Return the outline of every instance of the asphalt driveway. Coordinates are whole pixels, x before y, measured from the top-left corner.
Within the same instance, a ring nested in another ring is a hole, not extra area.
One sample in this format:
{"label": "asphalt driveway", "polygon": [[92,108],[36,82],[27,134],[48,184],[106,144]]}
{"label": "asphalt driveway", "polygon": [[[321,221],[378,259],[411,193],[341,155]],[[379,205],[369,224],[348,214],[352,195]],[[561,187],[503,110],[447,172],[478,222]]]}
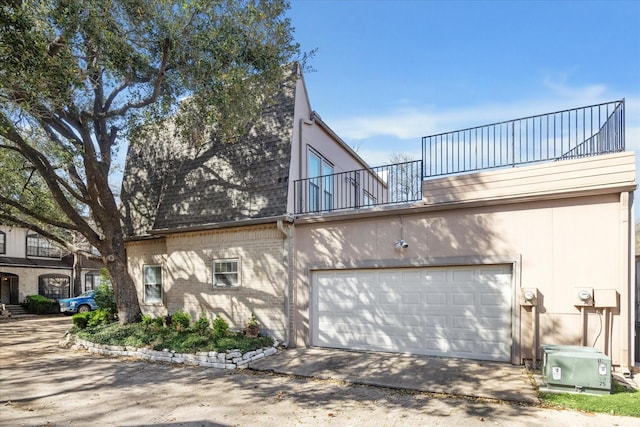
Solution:
{"label": "asphalt driveway", "polygon": [[[446,396],[330,380],[252,370],[233,371],[191,366],[152,363],[124,358],[108,357],[59,347],[58,342],[71,325],[70,317],[57,316],[7,320],[0,318],[0,426],[66,426],[70,425],[115,426],[259,426],[264,427],[336,425],[341,426],[502,426],[621,426],[637,426],[639,419],[547,409],[532,405],[498,402],[492,400]],[[399,369],[398,374],[406,384],[408,371]],[[363,369],[354,366],[349,362],[350,369]]]}

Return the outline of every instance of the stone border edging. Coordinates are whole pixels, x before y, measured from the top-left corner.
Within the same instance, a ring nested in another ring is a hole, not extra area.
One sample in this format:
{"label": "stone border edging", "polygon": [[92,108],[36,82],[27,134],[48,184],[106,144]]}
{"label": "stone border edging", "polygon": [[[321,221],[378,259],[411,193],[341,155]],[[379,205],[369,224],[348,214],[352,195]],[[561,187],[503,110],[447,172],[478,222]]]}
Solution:
{"label": "stone border edging", "polygon": [[277,353],[277,340],[272,347],[265,347],[242,354],[239,350],[235,349],[224,352],[215,352],[179,353],[166,349],[161,351],[144,348],[114,345],[98,344],[67,334],[64,339],[59,342],[60,346],[76,350],[84,349],[91,353],[97,354],[129,357],[157,362],[181,364],[231,370],[247,368],[250,362],[264,358]]}

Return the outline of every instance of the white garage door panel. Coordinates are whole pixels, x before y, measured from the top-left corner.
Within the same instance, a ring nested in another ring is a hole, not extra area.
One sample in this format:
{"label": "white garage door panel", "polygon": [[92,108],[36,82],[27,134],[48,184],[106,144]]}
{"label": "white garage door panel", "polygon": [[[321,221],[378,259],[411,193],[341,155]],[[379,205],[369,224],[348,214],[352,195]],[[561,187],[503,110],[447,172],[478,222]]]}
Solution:
{"label": "white garage door panel", "polygon": [[313,279],[313,345],[354,349],[388,351],[506,361],[510,361],[511,339],[511,266],[479,266],[447,268],[419,268],[384,270],[348,270],[315,272]]}

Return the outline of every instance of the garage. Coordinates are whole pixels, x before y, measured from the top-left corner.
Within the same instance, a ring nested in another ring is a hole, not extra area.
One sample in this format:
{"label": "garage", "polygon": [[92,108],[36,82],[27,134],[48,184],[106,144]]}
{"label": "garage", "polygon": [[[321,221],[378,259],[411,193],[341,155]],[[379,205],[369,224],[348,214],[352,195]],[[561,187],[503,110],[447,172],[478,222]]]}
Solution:
{"label": "garage", "polygon": [[383,269],[327,270],[312,272],[312,302],[312,344],[321,347],[394,352],[498,361],[510,361],[512,338],[512,265],[484,265],[478,266]]}

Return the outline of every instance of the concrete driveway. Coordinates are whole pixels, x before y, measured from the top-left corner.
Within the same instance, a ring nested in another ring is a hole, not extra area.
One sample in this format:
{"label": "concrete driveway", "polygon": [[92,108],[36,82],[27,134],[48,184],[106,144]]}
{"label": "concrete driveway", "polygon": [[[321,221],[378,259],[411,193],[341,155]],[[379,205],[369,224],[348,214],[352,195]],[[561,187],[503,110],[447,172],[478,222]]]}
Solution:
{"label": "concrete driveway", "polygon": [[250,369],[281,374],[323,379],[334,379],[356,384],[452,395],[485,398],[500,401],[511,401],[532,404],[539,404],[535,389],[524,367],[504,363],[484,362],[459,359],[385,353],[361,352],[321,348],[297,348],[283,351],[276,355],[250,363]]}
{"label": "concrete driveway", "polygon": [[[158,426],[179,427],[257,426],[264,427],[308,426],[365,426],[369,427],[418,426],[484,427],[488,425],[509,427],[560,426],[600,427],[605,426],[629,427],[639,425],[635,418],[549,409],[536,406],[418,392],[412,392],[339,381],[314,379],[296,375],[281,375],[249,369],[238,371],[222,370],[202,367],[147,362],[119,357],[108,357],[59,347],[58,342],[71,325],[70,318],[61,316],[5,320],[0,318],[0,426]],[[397,370],[398,375],[406,377],[408,371]],[[287,353],[281,360],[294,356]],[[323,358],[330,359],[327,352]]]}

